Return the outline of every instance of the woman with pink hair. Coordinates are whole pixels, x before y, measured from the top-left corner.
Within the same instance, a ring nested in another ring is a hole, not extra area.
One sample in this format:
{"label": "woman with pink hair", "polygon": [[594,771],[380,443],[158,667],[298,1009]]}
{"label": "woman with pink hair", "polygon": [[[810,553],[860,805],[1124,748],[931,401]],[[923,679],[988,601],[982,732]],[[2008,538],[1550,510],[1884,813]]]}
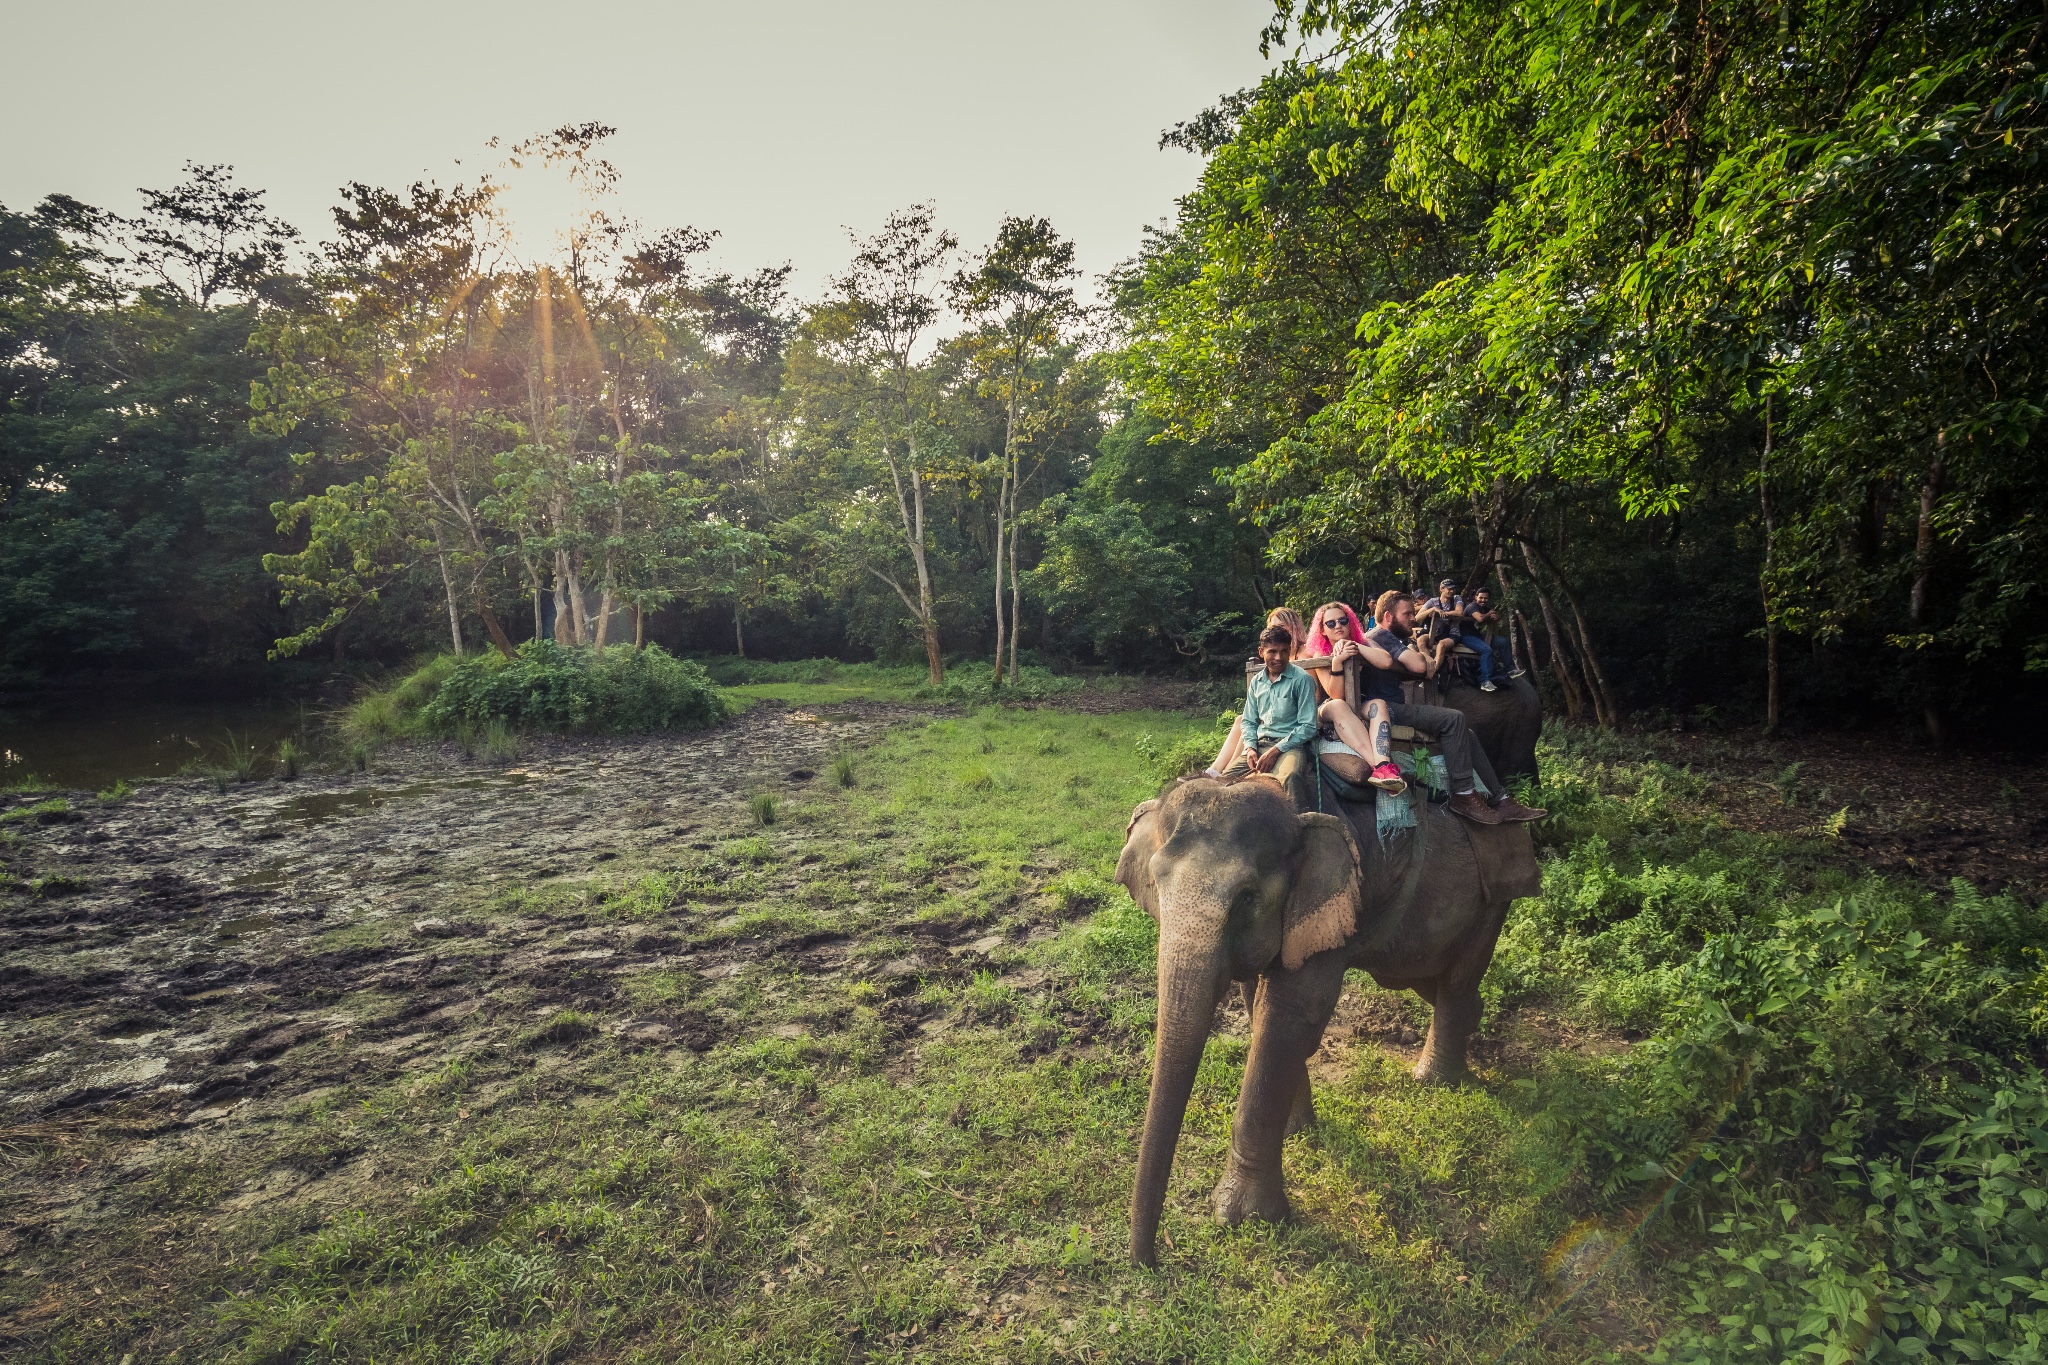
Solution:
{"label": "woman with pink hair", "polygon": [[[1272,610],[1266,619],[1266,626],[1279,626],[1287,630],[1293,642],[1292,657],[1301,657],[1308,632],[1299,614],[1292,608],[1281,606]],[[1203,772],[1204,777],[1219,778],[1234,763],[1243,746],[1242,721],[1241,716],[1232,726],[1213,764]]]}
{"label": "woman with pink hair", "polygon": [[1357,654],[1365,632],[1355,612],[1343,602],[1329,602],[1315,611],[1300,659],[1329,659],[1328,667],[1309,668],[1326,700],[1319,706],[1318,717],[1335,730],[1336,740],[1317,739],[1318,759],[1340,777],[1356,785],[1369,784],[1398,795],[1407,786],[1391,760],[1391,718],[1386,704],[1375,697],[1366,703],[1362,720],[1345,699],[1345,663]]}

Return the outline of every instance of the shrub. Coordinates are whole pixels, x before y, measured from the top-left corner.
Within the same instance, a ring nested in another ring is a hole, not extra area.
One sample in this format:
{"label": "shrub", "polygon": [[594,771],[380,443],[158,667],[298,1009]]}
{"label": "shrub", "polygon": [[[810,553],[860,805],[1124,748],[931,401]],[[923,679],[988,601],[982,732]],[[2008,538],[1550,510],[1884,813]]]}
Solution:
{"label": "shrub", "polygon": [[356,704],[348,727],[365,736],[396,733],[465,738],[488,755],[493,752],[492,730],[609,733],[708,727],[725,719],[729,710],[701,666],[652,646],[639,650],[616,646],[600,652],[566,647],[548,639],[525,643],[510,660],[496,652],[432,660],[390,691]]}
{"label": "shrub", "polygon": [[1236,711],[1225,711],[1218,716],[1216,723],[1209,732],[1192,735],[1169,747],[1163,748],[1150,732],[1139,734],[1134,747],[1156,779],[1163,782],[1203,770],[1215,757],[1238,717]]}
{"label": "shrub", "polygon": [[749,806],[750,812],[756,824],[765,827],[775,825],[779,811],[779,802],[775,793],[761,792],[750,797]]}

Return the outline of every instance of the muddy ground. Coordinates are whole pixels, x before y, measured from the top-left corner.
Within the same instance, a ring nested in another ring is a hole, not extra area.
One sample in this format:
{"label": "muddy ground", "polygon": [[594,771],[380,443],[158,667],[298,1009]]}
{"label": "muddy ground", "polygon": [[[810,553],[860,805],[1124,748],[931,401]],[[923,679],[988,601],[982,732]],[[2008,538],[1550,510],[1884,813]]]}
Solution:
{"label": "muddy ground", "polygon": [[[189,780],[154,783],[111,803],[81,792],[9,797],[3,857],[13,879],[0,936],[0,1267],[33,1276],[46,1256],[122,1212],[122,1191],[174,1156],[227,1143],[298,1101],[439,1063],[458,1029],[467,1046],[519,1036],[568,1007],[596,1008],[626,1040],[704,1050],[716,1041],[717,1022],[700,1013],[619,1018],[610,978],[665,965],[716,978],[747,954],[774,950],[816,968],[846,945],[731,941],[708,953],[548,891],[753,831],[752,797],[826,783],[835,754],[862,746],[908,713],[904,708],[852,703],[811,712],[765,707],[716,732],[621,739],[531,741],[517,761],[491,766],[446,749],[389,750],[366,772],[229,786]],[[299,1168],[225,1195],[225,1210],[246,1209],[322,1177]],[[471,917],[501,893],[530,899],[533,911]],[[34,1304],[0,1325],[0,1343],[34,1326]],[[95,1151],[73,1165],[49,1159],[88,1138]]]}

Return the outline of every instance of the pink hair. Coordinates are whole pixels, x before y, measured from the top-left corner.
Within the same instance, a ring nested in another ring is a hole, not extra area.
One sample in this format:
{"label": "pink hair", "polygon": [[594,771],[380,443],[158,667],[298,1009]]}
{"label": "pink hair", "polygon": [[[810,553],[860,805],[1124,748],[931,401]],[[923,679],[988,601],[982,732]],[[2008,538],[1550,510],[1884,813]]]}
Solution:
{"label": "pink hair", "polygon": [[1340,608],[1348,619],[1352,640],[1362,642],[1364,634],[1362,623],[1352,608],[1342,602],[1330,602],[1317,609],[1314,614],[1314,621],[1303,649],[1304,656],[1328,656],[1332,651],[1332,642],[1324,632],[1323,621],[1326,612],[1333,608]]}

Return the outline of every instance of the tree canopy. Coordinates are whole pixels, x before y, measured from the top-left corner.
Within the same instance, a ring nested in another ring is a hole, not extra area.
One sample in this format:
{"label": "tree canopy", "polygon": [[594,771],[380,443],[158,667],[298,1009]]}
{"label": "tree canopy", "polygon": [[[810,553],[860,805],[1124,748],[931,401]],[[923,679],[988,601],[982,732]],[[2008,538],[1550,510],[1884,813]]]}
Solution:
{"label": "tree canopy", "polygon": [[510,162],[566,178],[583,207],[554,249],[528,260],[511,250],[495,182],[345,187],[324,240],[311,248],[226,167],[193,165],[132,222],[60,195],[0,219],[6,389],[0,543],[9,668],[22,678],[80,668],[511,646],[531,636],[758,653],[920,657],[936,682],[954,660],[992,657],[998,683],[1037,661],[1200,670],[1234,653],[1267,607],[1461,578],[1501,592],[1517,649],[1565,711],[1611,722],[1630,709],[1836,719],[1907,714],[1936,730],[2034,694],[2048,668],[2042,490],[2030,453],[2042,415],[2042,17],[2016,6],[1504,4],[1281,2],[1263,38],[1279,59],[1265,79],[1164,132],[1163,150],[1201,158],[1199,183],[1086,303],[1070,243],[1047,219],[1020,212],[965,248],[928,202],[854,235],[851,260],[813,301],[791,297],[787,264],[738,275],[703,266],[714,232],[622,220],[602,124],[571,125],[507,148]]}

